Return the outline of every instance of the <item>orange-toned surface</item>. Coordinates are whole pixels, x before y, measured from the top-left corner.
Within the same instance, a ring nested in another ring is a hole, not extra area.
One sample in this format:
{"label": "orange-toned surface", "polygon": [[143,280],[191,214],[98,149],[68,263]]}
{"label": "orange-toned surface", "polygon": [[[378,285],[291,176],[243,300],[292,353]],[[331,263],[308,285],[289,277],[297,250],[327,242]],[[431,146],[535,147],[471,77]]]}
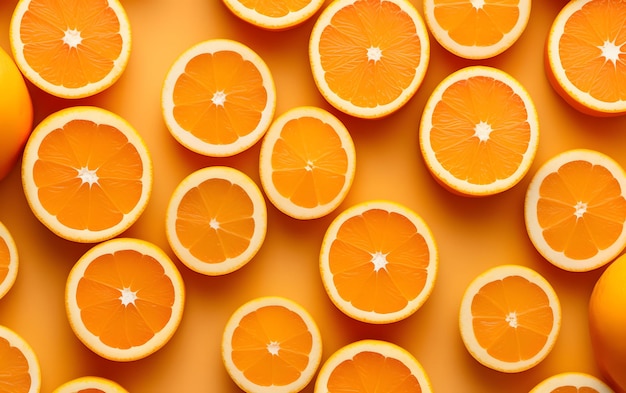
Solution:
{"label": "orange-toned surface", "polygon": [[[497,58],[478,62],[458,59],[432,41],[432,57],[424,83],[403,109],[382,120],[362,120],[343,115],[329,106],[315,88],[308,63],[307,46],[313,20],[287,32],[266,32],[238,20],[219,0],[123,0],[133,30],[133,47],[127,69],[115,85],[95,97],[74,101],[58,100],[29,85],[33,97],[36,123],[56,109],[79,104],[97,105],[117,113],[133,124],[145,139],[154,160],[155,181],[153,193],[144,215],[123,235],[137,237],[156,243],[174,257],[166,241],[164,222],[168,200],[177,183],[194,170],[209,165],[230,165],[243,171],[258,182],[258,144],[234,158],[210,159],[190,152],[176,142],[165,127],[160,110],[160,88],[169,67],[180,53],[199,41],[211,38],[232,38],[249,45],[265,59],[273,73],[278,91],[277,115],[296,105],[318,105],[336,114],[350,130],[358,153],[355,183],[339,210],[365,200],[385,197],[413,208],[430,225],[440,250],[440,266],[434,292],[422,308],[406,320],[390,325],[370,325],[354,321],[335,309],[323,289],[318,269],[318,254],[325,229],[338,212],[314,221],[293,220],[269,205],[268,237],[258,254],[242,269],[224,277],[207,277],[191,271],[176,260],[187,288],[186,310],[177,334],[157,353],[133,363],[117,363],[100,358],[82,345],[72,332],[65,315],[63,295],[66,277],[73,264],[91,246],[64,241],[51,233],[31,213],[23,195],[18,166],[0,184],[0,220],[11,230],[20,251],[20,270],[14,287],[0,302],[0,323],[23,335],[37,353],[42,369],[42,392],[47,392],[73,378],[92,373],[114,380],[133,393],[210,392],[239,392],[222,365],[220,354],[221,335],[229,315],[244,302],[261,295],[281,295],[293,299],[308,309],[320,327],[323,339],[323,361],[339,347],[362,338],[386,339],[406,348],[422,363],[436,392],[526,392],[540,381],[556,372],[579,371],[600,375],[593,361],[586,319],[588,297],[602,269],[586,273],[569,273],[553,267],[536,252],[524,231],[523,200],[526,186],[539,165],[558,152],[581,146],[602,151],[626,166],[626,117],[597,119],[574,111],[553,91],[545,77],[543,51],[550,24],[566,0],[535,1],[527,29],[516,44]],[[499,195],[472,199],[451,194],[436,183],[425,168],[419,151],[417,130],[424,103],[438,82],[460,67],[477,63],[498,67],[513,75],[526,87],[537,105],[541,130],[539,149],[529,175],[513,188]],[[538,366],[520,374],[505,374],[485,368],[468,355],[459,336],[457,316],[462,293],[475,276],[490,267],[505,263],[521,263],[538,271],[550,281],[562,301],[563,327],[552,353]],[[8,25],[16,0],[1,0],[0,5],[0,45],[8,51]],[[411,0],[421,12],[422,1]],[[312,384],[304,391],[312,392]]]}

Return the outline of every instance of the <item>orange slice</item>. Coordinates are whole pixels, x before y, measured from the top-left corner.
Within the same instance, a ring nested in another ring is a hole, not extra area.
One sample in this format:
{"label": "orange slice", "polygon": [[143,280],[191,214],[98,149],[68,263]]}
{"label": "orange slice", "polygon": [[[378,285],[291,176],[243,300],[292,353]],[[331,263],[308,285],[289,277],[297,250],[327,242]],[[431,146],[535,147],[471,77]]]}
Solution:
{"label": "orange slice", "polygon": [[626,16],[626,2],[615,0],[580,0],[567,2],[555,18],[548,35],[546,50],[546,70],[553,87],[568,103],[581,112],[598,116],[626,114],[626,81],[622,76],[626,71],[626,53],[622,47],[626,42],[626,25],[622,22]]}
{"label": "orange slice", "polygon": [[16,279],[18,271],[19,261],[17,246],[9,230],[4,224],[0,222],[0,300],[11,289]]}
{"label": "orange slice", "polygon": [[55,96],[66,98],[80,98],[90,96],[105,90],[117,81],[125,69],[129,59],[131,47],[131,33],[129,21],[122,5],[118,0],[66,0],[62,2],[55,0],[20,0],[16,5],[10,24],[10,42],[15,61],[27,79],[43,90]]}
{"label": "orange slice", "polygon": [[360,321],[371,323],[391,323],[408,317],[420,308],[430,295],[434,286],[438,265],[438,253],[432,233],[421,217],[406,207],[390,201],[368,201],[353,206],[343,211],[331,222],[324,236],[320,254],[320,271],[324,287],[332,302],[345,314]]}
{"label": "orange slice", "polygon": [[0,385],[3,391],[14,393],[39,393],[41,385],[41,373],[39,363],[36,355],[28,343],[14,331],[4,326],[0,326]]}
{"label": "orange slice", "polygon": [[457,1],[443,0],[424,0],[424,17],[428,28],[440,45],[450,52],[460,57],[468,59],[487,59],[502,53],[512,46],[524,32],[530,17],[531,5],[531,0],[461,0]]}
{"label": "orange slice", "polygon": [[378,340],[361,340],[347,345],[335,351],[325,362],[320,369],[315,385],[314,393],[369,392],[395,392],[418,393],[429,393],[433,391],[429,378],[423,367],[412,354],[403,348],[390,342]]}
{"label": "orange slice", "polygon": [[142,214],[150,197],[153,179],[151,158],[142,138],[130,124],[119,116],[101,108],[80,106],[63,109],[50,115],[37,125],[25,147],[22,165],[22,179],[25,195],[30,207],[39,220],[58,236],[77,242],[96,242],[112,238],[129,228]]}
{"label": "orange slice", "polygon": [[534,387],[529,393],[615,393],[608,385],[598,378],[589,374],[578,372],[564,372],[547,378]]}
{"label": "orange slice", "polygon": [[350,115],[365,118],[378,118],[391,114],[405,105],[416,92],[424,79],[430,58],[430,44],[425,22],[409,0],[338,0],[330,3],[321,13],[312,30],[309,46],[309,57],[314,80],[320,92],[331,105]]}
{"label": "orange slice", "polygon": [[147,357],[165,345],[174,334],[182,318],[185,295],[184,283],[175,265],[159,247],[143,240],[128,238],[116,238],[94,246],[79,259],[70,272],[67,281],[65,295],[66,311],[72,330],[85,346],[103,358],[118,361],[131,361]]}
{"label": "orange slice", "polygon": [[52,393],[128,393],[128,391],[115,382],[104,378],[92,376],[87,376],[83,377],[80,377],[67,382],[56,388]]}
{"label": "orange slice", "polygon": [[576,149],[560,153],[546,162],[536,173],[530,183],[527,190],[524,211],[526,228],[530,239],[537,250],[543,257],[556,266],[569,271],[589,271],[602,266],[612,260],[623,251],[626,246],[626,173],[620,165],[610,157],[600,152],[584,149]]}
{"label": "orange slice", "polygon": [[298,392],[308,385],[317,371],[321,360],[322,350],[321,335],[315,322],[306,309],[291,300],[280,297],[261,297],[249,301],[235,311],[226,324],[223,335],[222,348],[223,361],[227,371],[235,383],[246,392],[265,393],[279,393]]}
{"label": "orange slice", "polygon": [[526,175],[535,157],[539,141],[538,115],[531,97],[520,83],[508,74],[495,68],[480,66],[469,66],[453,73],[444,79],[432,92],[423,112],[420,126],[419,143],[424,160],[434,178],[448,190],[462,195],[475,196],[493,195],[510,189]]}
{"label": "orange slice", "polygon": [[284,113],[275,120],[263,139],[260,152],[260,176],[261,184],[271,203],[285,214],[298,219],[313,219],[327,215],[336,209],[346,197],[351,187],[355,175],[356,161],[355,148],[350,134],[342,122],[332,114],[320,108],[308,107],[295,107]]}
{"label": "orange slice", "polygon": [[239,269],[253,258],[263,244],[267,228],[267,212],[264,197],[256,183],[245,174],[233,168],[221,166],[214,166],[201,169],[187,176],[176,188],[170,200],[166,216],[166,234],[171,247],[183,263],[196,272],[208,275],[223,275]]}
{"label": "orange slice", "polygon": [[165,123],[173,137],[186,148],[203,155],[221,157],[235,155],[251,147],[263,136],[273,119],[276,103],[276,92],[273,78],[267,65],[259,55],[248,47],[236,41],[223,39],[212,39],[197,44],[183,52],[171,67],[165,79],[162,91],[162,109]]}
{"label": "orange slice", "polygon": [[490,269],[476,277],[468,286],[462,298],[459,317],[461,337],[469,353],[480,363],[489,368],[503,372],[511,373],[525,371],[540,363],[551,351],[557,338],[561,324],[561,307],[556,293],[548,281],[532,269],[517,265],[502,265]]}
{"label": "orange slice", "polygon": [[224,4],[239,18],[255,26],[270,30],[282,30],[294,27],[303,23],[313,16],[322,6],[326,0],[280,0],[268,1],[246,0],[223,0]]}

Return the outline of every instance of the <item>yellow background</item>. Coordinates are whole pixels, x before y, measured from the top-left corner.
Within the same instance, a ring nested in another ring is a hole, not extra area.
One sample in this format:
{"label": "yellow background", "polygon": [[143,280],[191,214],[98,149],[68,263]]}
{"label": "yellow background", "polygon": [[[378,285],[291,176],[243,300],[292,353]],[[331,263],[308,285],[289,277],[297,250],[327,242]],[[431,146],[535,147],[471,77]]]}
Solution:
{"label": "yellow background", "polygon": [[[308,64],[308,40],[314,19],[288,32],[262,31],[234,17],[219,0],[123,0],[133,32],[132,52],[127,69],[119,81],[107,91],[90,98],[73,101],[56,99],[29,85],[35,109],[35,122],[63,107],[86,104],[104,107],[124,117],[142,134],[153,156],[155,181],[152,196],[144,215],[123,236],[138,237],[159,245],[176,261],[187,287],[187,303],[180,329],[167,345],[148,358],[127,364],[104,360],[83,346],[71,331],[64,310],[65,279],[74,262],[91,246],[62,240],[47,230],[30,212],[21,189],[19,165],[0,184],[0,219],[9,229],[17,242],[21,263],[15,287],[0,301],[0,323],[18,332],[33,346],[42,368],[42,392],[48,392],[69,379],[85,375],[97,375],[113,379],[133,393],[239,392],[222,365],[219,344],[226,320],[239,305],[260,295],[280,295],[293,299],[308,309],[319,325],[323,338],[323,360],[341,346],[364,337],[388,340],[405,347],[422,363],[436,392],[526,392],[543,379],[557,372],[578,371],[599,375],[592,356],[586,320],[588,296],[602,269],[586,273],[569,273],[553,267],[536,252],[526,234],[523,219],[523,203],[526,186],[539,165],[560,151],[583,147],[600,150],[626,166],[626,118],[593,118],[576,112],[555,94],[545,78],[543,50],[550,24],[566,0],[534,1],[528,27],[515,45],[498,57],[484,61],[466,61],[449,54],[431,38],[431,59],[426,78],[416,95],[401,110],[382,120],[359,120],[337,112],[325,102],[315,87]],[[334,112],[349,128],[357,149],[357,171],[351,191],[339,210],[324,218],[312,221],[298,221],[285,216],[268,203],[269,222],[266,242],[255,258],[240,270],[224,277],[208,277],[193,272],[176,260],[165,238],[164,217],[169,198],[177,183],[194,170],[210,165],[229,165],[242,170],[258,182],[258,144],[234,158],[213,159],[197,155],[180,146],[168,133],[160,112],[160,94],[163,78],[178,55],[195,43],[212,38],[230,38],[244,42],[263,57],[274,75],[278,96],[277,115],[297,105],[316,105]],[[418,125],[424,104],[436,84],[456,69],[473,64],[493,65],[513,75],[528,89],[538,109],[541,131],[539,150],[530,174],[512,189],[497,196],[473,199],[452,195],[435,182],[425,168],[418,146]],[[318,253],[325,229],[339,211],[360,201],[382,198],[400,202],[415,210],[430,226],[440,249],[440,267],[434,291],[424,306],[408,319],[391,325],[375,326],[353,321],[335,308],[324,293],[318,270]],[[540,272],[553,284],[561,300],[563,315],[561,334],[551,354],[539,366],[519,374],[503,374],[480,365],[466,351],[459,336],[457,314],[462,293],[472,279],[487,268],[504,263],[523,264]],[[9,52],[8,25],[16,0],[1,0],[0,5],[0,45]],[[422,15],[422,1],[412,1]],[[313,391],[313,383],[305,391]]]}

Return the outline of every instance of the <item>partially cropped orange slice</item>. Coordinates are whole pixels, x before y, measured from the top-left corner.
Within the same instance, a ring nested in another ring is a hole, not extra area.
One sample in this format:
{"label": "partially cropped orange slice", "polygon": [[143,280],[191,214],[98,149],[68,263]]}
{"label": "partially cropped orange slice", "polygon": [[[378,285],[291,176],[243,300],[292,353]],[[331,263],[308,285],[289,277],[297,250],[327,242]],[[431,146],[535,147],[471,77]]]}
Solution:
{"label": "partially cropped orange slice", "polygon": [[368,201],[353,206],[340,213],[330,224],[325,234],[320,253],[320,269],[323,285],[333,303],[345,314],[357,320],[372,323],[388,323],[407,318],[420,308],[430,295],[434,286],[438,265],[438,252],[431,231],[421,217],[407,207],[388,201]]}
{"label": "partially cropped orange slice", "polygon": [[16,279],[18,271],[19,262],[17,246],[13,237],[8,229],[4,224],[0,222],[0,300],[11,289]]}
{"label": "partially cropped orange slice", "polygon": [[223,332],[222,351],[223,361],[227,371],[235,383],[243,390],[250,393],[288,393],[302,391],[313,378],[321,361],[322,349],[322,339],[316,323],[306,309],[293,301],[282,297],[261,297],[249,301],[236,310],[229,319]]}
{"label": "partially cropped orange slice", "polygon": [[548,377],[531,389],[529,393],[614,393],[614,390],[599,378],[589,374],[580,372],[564,372]]}
{"label": "partially cropped orange slice", "polygon": [[39,393],[41,385],[41,372],[39,362],[37,357],[31,346],[18,334],[14,331],[4,326],[0,326],[0,389],[5,392],[18,393]]}
{"label": "partially cropped orange slice", "polygon": [[175,333],[182,317],[185,298],[185,286],[174,263],[158,246],[143,240],[128,238],[116,238],[96,245],[86,252],[76,263],[68,275],[65,294],[66,310],[70,325],[75,334],[90,350],[104,358],[116,361],[131,361],[145,358],[163,347]]}
{"label": "partially cropped orange slice", "polygon": [[126,67],[130,56],[131,40],[130,24],[122,4],[117,0],[65,0],[61,2],[56,0],[20,0],[16,5],[10,24],[10,34],[11,48],[17,64],[27,79],[43,90],[53,95],[65,98],[79,98],[93,95],[106,89],[119,79]]}
{"label": "partially cropped orange slice", "polygon": [[69,381],[56,388],[52,393],[127,393],[129,392],[116,382],[105,378],[93,376],[84,376]]}
{"label": "partially cropped orange slice", "polygon": [[255,26],[270,30],[282,30],[291,28],[299,25],[303,23],[313,16],[323,5],[326,0],[277,0],[269,1],[247,0],[223,0],[224,4],[238,17],[247,22]]}

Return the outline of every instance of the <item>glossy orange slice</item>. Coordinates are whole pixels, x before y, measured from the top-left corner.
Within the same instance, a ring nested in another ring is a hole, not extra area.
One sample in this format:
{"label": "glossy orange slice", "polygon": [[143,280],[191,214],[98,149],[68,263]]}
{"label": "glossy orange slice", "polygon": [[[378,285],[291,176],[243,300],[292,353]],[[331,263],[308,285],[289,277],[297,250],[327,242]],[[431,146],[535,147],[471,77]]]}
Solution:
{"label": "glossy orange slice", "polygon": [[270,30],[282,30],[291,28],[299,25],[303,23],[313,16],[323,5],[326,0],[278,0],[268,1],[246,0],[223,0],[224,4],[238,17],[247,22],[255,26]]}
{"label": "glossy orange slice", "polygon": [[19,393],[39,393],[41,385],[41,372],[39,362],[37,356],[31,347],[22,337],[12,330],[4,326],[0,326],[0,387],[4,392]]}
{"label": "glossy orange slice", "polygon": [[0,222],[0,300],[11,289],[17,277],[19,263],[18,250],[15,241],[7,227],[4,224]]}

